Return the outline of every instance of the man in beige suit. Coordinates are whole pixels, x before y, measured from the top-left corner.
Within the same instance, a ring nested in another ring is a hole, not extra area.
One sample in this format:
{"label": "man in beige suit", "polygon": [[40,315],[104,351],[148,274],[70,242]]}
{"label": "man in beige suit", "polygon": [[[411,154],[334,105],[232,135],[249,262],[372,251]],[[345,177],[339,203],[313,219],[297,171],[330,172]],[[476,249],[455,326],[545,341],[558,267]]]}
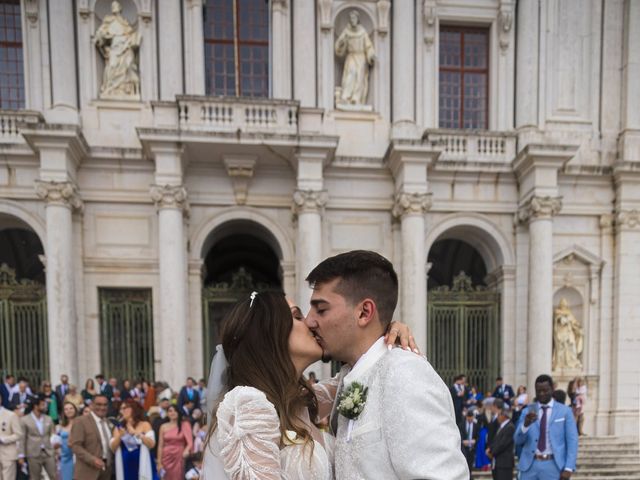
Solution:
{"label": "man in beige suit", "polygon": [[74,479],[81,480],[109,480],[111,476],[113,456],[109,446],[111,435],[111,429],[106,418],[109,400],[105,395],[99,394],[94,397],[91,407],[91,413],[77,418],[73,423],[70,436],[71,447],[76,457],[76,463],[74,471]]}
{"label": "man in beige suit", "polygon": [[18,416],[13,412],[1,406],[4,399],[0,397],[0,480],[15,480],[16,476],[16,463],[18,456],[18,449],[17,442],[21,439],[22,431]]}
{"label": "man in beige suit", "polygon": [[34,398],[33,408],[31,413],[27,414],[20,419],[22,428],[22,436],[19,446],[19,463],[22,465],[26,459],[28,465],[29,475],[29,479],[42,480],[42,468],[44,468],[50,479],[56,477],[56,472],[55,451],[50,439],[55,432],[53,422],[49,416],[45,414],[47,409],[45,396],[39,395]]}

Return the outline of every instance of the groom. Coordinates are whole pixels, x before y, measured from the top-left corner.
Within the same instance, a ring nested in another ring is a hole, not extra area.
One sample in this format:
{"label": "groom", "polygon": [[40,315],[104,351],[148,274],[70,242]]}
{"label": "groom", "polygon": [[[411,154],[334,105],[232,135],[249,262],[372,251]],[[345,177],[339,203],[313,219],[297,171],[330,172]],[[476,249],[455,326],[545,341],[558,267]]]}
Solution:
{"label": "groom", "polygon": [[[385,330],[390,323],[397,303],[398,289],[397,276],[390,262],[379,254],[368,251],[352,251],[323,260],[308,276],[307,280],[313,289],[311,308],[306,321],[325,353],[325,357],[347,363],[340,372],[338,392],[331,417],[331,426],[336,439],[335,471],[337,480],[366,479],[404,479],[465,480],[469,478],[467,464],[460,448],[460,435],[456,426],[451,396],[446,386],[425,358],[399,348],[388,350],[384,343]],[[340,405],[341,396],[352,391],[354,381],[368,389],[364,407],[359,415],[349,400]]]}

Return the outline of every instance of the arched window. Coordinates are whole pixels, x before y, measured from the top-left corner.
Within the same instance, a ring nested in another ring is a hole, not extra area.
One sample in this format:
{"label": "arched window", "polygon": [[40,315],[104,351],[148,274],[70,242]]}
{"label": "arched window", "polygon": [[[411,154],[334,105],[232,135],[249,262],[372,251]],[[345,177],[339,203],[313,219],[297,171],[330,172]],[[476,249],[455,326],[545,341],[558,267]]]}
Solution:
{"label": "arched window", "polygon": [[205,70],[206,74],[206,91],[208,95],[263,97],[269,97],[269,0],[207,0],[204,9]]}
{"label": "arched window", "polygon": [[25,98],[22,31],[21,24],[20,0],[0,0],[0,109],[9,109],[16,110],[25,108]]}

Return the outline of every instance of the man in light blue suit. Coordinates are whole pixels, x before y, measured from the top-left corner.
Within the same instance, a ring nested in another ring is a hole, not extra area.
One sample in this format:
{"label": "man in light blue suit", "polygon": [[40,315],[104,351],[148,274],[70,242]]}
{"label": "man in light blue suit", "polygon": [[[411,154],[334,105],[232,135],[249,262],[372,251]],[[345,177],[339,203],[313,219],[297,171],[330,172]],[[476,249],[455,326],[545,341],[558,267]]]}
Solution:
{"label": "man in light blue suit", "polygon": [[548,375],[540,375],[536,380],[535,386],[537,402],[531,404],[523,412],[518,423],[514,437],[516,447],[522,447],[518,467],[520,474],[520,480],[549,480],[568,479],[575,470],[578,448],[578,434],[574,418],[570,408],[552,399],[553,387],[553,379]]}

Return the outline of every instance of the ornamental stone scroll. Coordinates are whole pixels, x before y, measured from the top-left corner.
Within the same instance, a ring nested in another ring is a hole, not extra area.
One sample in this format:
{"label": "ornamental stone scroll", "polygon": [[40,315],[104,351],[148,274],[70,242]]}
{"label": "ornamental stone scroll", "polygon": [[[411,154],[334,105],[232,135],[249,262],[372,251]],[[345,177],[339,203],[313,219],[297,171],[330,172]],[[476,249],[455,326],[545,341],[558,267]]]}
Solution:
{"label": "ornamental stone scroll", "polygon": [[83,204],[76,187],[72,182],[67,181],[61,182],[36,180],[35,187],[37,196],[43,200],[49,205],[56,205],[66,207],[72,210],[82,210]]}

